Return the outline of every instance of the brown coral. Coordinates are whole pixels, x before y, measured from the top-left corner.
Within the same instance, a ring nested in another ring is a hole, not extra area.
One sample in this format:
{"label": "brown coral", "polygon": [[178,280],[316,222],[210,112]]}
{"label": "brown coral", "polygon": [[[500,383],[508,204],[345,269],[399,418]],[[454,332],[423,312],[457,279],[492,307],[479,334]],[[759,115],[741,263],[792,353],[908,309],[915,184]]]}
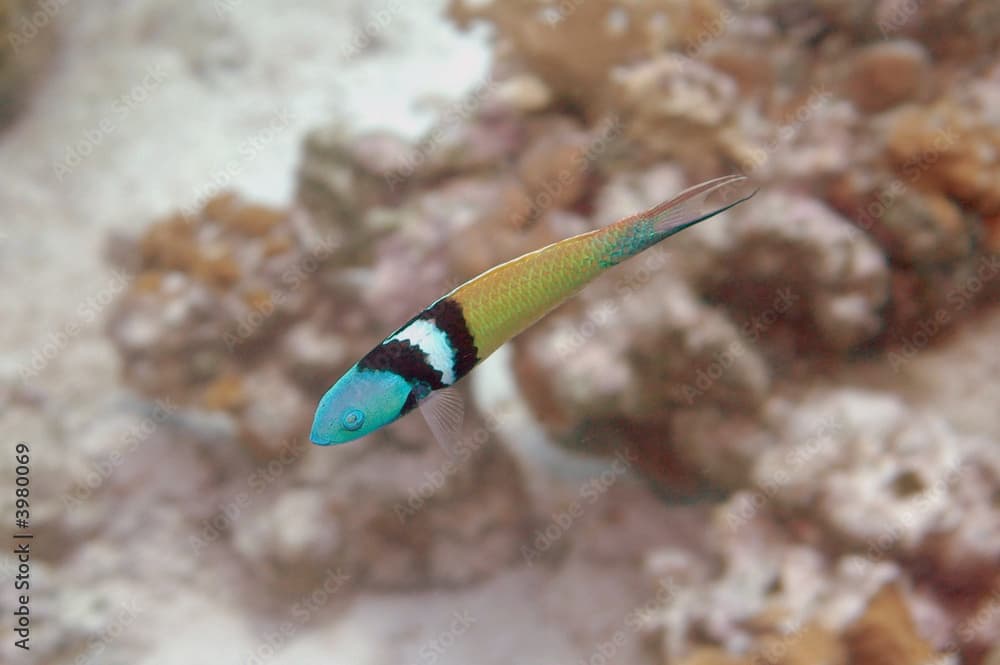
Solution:
{"label": "brown coral", "polygon": [[775,518],[766,505],[752,502],[750,512],[740,507],[744,497],[737,497],[720,507],[709,527],[710,557],[697,559],[676,549],[662,552],[650,559],[649,568],[674,591],[654,623],[661,627],[665,662],[803,665],[814,663],[879,665],[890,663],[950,662],[929,641],[914,619],[915,610],[923,601],[899,582],[899,570],[891,563],[866,564],[855,556],[838,557],[824,553],[815,531],[790,529]]}
{"label": "brown coral", "polygon": [[880,665],[884,663],[903,665],[922,665],[935,661],[941,656],[918,634],[912,618],[899,590],[893,586],[886,586],[873,598],[865,613],[845,632],[845,640],[850,651],[851,661],[860,665]]}
{"label": "brown coral", "polygon": [[495,24],[502,44],[500,48],[523,67],[539,76],[558,97],[582,106],[596,115],[601,114],[609,94],[609,74],[614,67],[669,47],[680,48],[698,46],[697,38],[714,35],[722,24],[723,10],[715,0],[697,0],[693,2],[662,0],[647,3],[513,0],[504,2],[472,3],[465,0],[453,0],[449,11],[459,25],[468,25],[472,20],[483,19]]}
{"label": "brown coral", "polygon": [[616,93],[615,110],[622,114],[630,137],[637,148],[656,157],[673,157],[689,165],[698,172],[713,172],[718,170],[717,153],[720,147],[721,130],[732,122],[736,106],[738,89],[732,79],[703,63],[674,54],[668,54],[624,68],[615,75]]}
{"label": "brown coral", "polygon": [[[333,342],[334,352],[309,358],[309,368],[302,368],[302,356],[297,354],[301,328],[294,323],[310,311],[317,292],[313,278],[339,249],[332,239],[320,237],[312,226],[288,211],[251,204],[228,192],[209,199],[202,210],[192,215],[175,215],[153,225],[138,239],[119,238],[110,250],[136,276],[108,321],[109,335],[124,359],[123,370],[127,382],[151,397],[168,397],[185,406],[224,413],[233,420],[243,442],[254,455],[268,459],[278,455],[289,440],[298,438],[309,423],[311,404],[303,389],[310,391],[320,390],[346,361],[347,346]],[[289,362],[272,363],[260,350],[278,348],[288,354]],[[318,338],[324,342],[337,337],[328,330]]]}
{"label": "brown coral", "polygon": [[812,665],[820,663],[827,665],[879,665],[923,665],[934,662],[940,657],[916,631],[908,610],[898,590],[892,585],[885,587],[874,597],[865,613],[841,636],[812,623],[786,636],[767,635],[761,638],[753,654],[743,657],[734,656],[721,649],[702,648],[681,661],[681,665]]}
{"label": "brown coral", "polygon": [[880,112],[913,98],[918,95],[927,78],[930,61],[925,49],[918,43],[907,41],[896,41],[877,44],[863,49],[854,57],[847,83],[848,93],[856,105],[864,112]]}
{"label": "brown coral", "polygon": [[1000,181],[1000,130],[968,107],[955,105],[954,101],[942,101],[930,107],[903,109],[893,120],[887,139],[887,156],[899,176],[910,182],[919,182],[922,187],[950,195],[985,216],[993,216],[1000,212],[1000,189],[996,186]]}

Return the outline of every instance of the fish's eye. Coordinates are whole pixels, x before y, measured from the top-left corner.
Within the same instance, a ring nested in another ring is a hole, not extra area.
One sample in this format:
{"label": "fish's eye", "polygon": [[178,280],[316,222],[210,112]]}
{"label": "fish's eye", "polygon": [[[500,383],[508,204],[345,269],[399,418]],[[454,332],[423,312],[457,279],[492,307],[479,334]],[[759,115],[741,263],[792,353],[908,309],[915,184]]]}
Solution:
{"label": "fish's eye", "polygon": [[342,425],[346,430],[353,431],[360,429],[364,421],[364,415],[359,409],[350,409],[342,416]]}

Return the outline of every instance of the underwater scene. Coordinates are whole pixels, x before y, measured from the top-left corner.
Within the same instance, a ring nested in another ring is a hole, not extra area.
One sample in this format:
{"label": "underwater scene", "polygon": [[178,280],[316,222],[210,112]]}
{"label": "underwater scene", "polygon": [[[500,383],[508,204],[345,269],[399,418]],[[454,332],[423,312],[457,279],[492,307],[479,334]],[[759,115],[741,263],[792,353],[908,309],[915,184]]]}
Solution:
{"label": "underwater scene", "polygon": [[0,601],[2,665],[1000,665],[1000,4],[994,0],[204,0],[0,0]]}

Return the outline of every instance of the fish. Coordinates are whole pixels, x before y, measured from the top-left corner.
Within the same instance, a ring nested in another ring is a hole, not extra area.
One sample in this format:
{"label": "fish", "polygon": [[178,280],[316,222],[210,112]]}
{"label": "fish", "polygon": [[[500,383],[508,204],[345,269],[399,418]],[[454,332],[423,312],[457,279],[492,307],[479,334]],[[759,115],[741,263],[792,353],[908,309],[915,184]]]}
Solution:
{"label": "fish", "polygon": [[601,228],[564,239],[501,264],[460,285],[431,304],[385,338],[332,385],[318,402],[310,435],[311,442],[323,446],[352,442],[388,425],[420,406],[435,437],[447,448],[461,417],[460,398],[452,387],[488,356],[575,294],[604,271],[683,230],[726,211],[752,197],[757,190],[715,208],[707,207],[708,196],[746,179],[742,175],[730,175],[703,182],[654,207]]}

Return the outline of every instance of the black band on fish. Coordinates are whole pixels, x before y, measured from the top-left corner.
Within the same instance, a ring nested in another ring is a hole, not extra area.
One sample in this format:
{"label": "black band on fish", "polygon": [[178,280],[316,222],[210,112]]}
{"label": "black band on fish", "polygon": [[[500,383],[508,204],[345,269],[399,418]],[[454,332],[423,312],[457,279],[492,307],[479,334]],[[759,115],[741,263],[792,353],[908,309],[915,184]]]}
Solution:
{"label": "black band on fish", "polygon": [[400,416],[404,415],[413,410],[418,404],[417,393],[417,389],[412,389],[406,399],[400,411]]}
{"label": "black band on fish", "polygon": [[432,389],[427,383],[418,382],[414,384],[401,409],[400,416],[404,415],[418,406],[420,401],[427,397],[431,393]]}
{"label": "black band on fish", "polygon": [[455,372],[456,380],[462,377],[474,368],[478,361],[478,351],[473,337],[468,327],[460,304],[456,301],[449,298],[444,298],[420,314],[417,318],[424,319],[432,319],[437,327],[446,335],[452,348],[455,352]]}
{"label": "black band on fish", "polygon": [[430,364],[424,351],[404,340],[397,340],[393,339],[379,345],[365,356],[358,364],[358,369],[392,371],[412,384],[423,382],[435,390],[445,386],[442,380],[442,373]]}

